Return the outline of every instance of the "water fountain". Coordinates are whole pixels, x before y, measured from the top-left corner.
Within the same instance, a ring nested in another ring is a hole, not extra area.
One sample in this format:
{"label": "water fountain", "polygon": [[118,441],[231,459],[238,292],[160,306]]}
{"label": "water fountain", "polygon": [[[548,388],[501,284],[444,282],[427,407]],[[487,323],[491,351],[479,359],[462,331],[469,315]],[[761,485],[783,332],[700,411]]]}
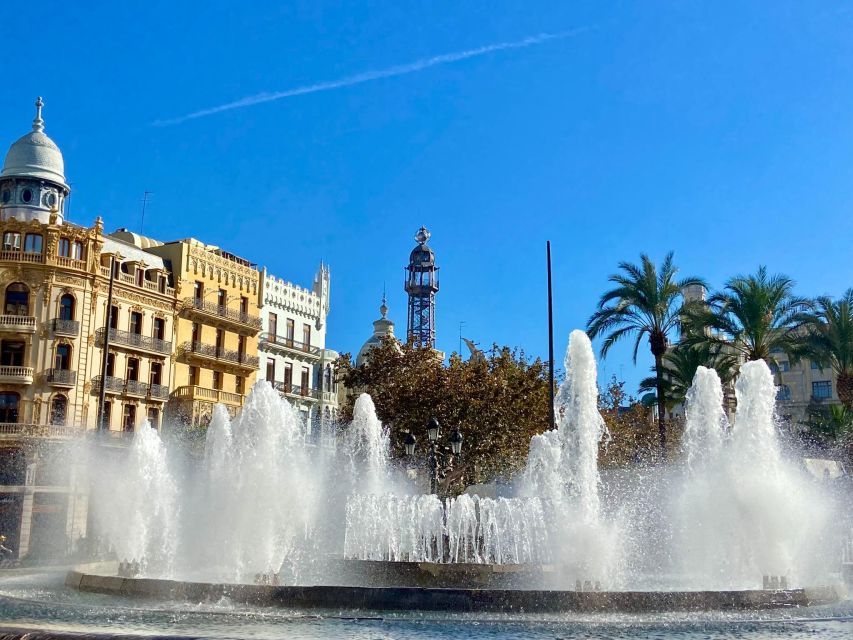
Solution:
{"label": "water fountain", "polygon": [[[773,377],[763,361],[744,364],[736,387],[738,412],[731,428],[726,419],[720,382],[714,371],[700,367],[688,398],[683,457],[668,466],[628,475],[625,486],[603,492],[597,454],[609,436],[597,407],[596,364],[587,334],[572,332],[565,360],[566,376],[557,396],[557,429],[532,437],[527,463],[513,497],[493,499],[465,494],[444,499],[419,493],[389,459],[389,438],[368,395],[357,398],[353,421],[335,438],[317,438],[268,384],[258,382],[240,415],[233,421],[218,407],[207,432],[203,458],[192,462],[170,453],[155,431],[142,427],[126,459],[112,469],[105,466],[92,497],[100,532],[110,540],[119,558],[138,562],[138,577],[107,584],[78,571],[68,580],[83,590],[154,589],[151,580],[178,578],[182,594],[219,595],[256,602],[323,605],[349,599],[355,606],[432,608],[465,607],[506,610],[518,608],[719,608],[767,606],[780,602],[775,590],[760,589],[764,575],[795,588],[825,580],[828,568],[814,552],[814,540],[827,534],[829,509],[818,488],[784,457],[775,422]],[[783,601],[830,598],[835,592],[787,590]],[[454,587],[458,594],[422,589],[413,596],[410,587]],[[489,589],[480,593],[459,589],[474,586]]]}

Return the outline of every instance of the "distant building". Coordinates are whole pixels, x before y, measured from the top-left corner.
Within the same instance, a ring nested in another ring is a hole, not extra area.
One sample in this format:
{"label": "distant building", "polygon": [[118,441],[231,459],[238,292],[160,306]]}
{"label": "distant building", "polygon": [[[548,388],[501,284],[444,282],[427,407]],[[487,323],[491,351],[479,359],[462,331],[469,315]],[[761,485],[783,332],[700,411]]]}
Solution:
{"label": "distant building", "polygon": [[396,340],[394,333],[394,322],[387,318],[388,308],[384,293],[380,307],[380,317],[373,322],[373,333],[362,346],[357,355],[356,360],[356,366],[360,366],[368,359],[370,350],[380,345],[385,338],[391,338]]}
{"label": "distant building", "polygon": [[330,270],[322,263],[310,289],[303,288],[262,271],[262,289],[260,298],[262,330],[260,338],[260,377],[271,383],[284,397],[301,411],[306,423],[336,420],[338,413],[338,386],[335,378],[334,363],[339,354],[335,351],[326,348],[327,317],[330,307]]}
{"label": "distant building", "polygon": [[408,295],[408,310],[407,341],[417,347],[434,349],[436,337],[435,318],[435,296],[439,289],[438,267],[436,263],[434,251],[426,244],[432,235],[423,225],[414,237],[419,244],[412,250],[406,270],[406,277],[404,288]]}
{"label": "distant building", "polygon": [[803,425],[809,421],[809,412],[834,404],[840,404],[836,389],[837,377],[832,367],[821,368],[811,360],[803,359],[795,363],[790,361],[782,352],[773,352],[778,364],[771,367],[778,383],[777,398],[777,412],[780,417],[788,421],[794,426]]}

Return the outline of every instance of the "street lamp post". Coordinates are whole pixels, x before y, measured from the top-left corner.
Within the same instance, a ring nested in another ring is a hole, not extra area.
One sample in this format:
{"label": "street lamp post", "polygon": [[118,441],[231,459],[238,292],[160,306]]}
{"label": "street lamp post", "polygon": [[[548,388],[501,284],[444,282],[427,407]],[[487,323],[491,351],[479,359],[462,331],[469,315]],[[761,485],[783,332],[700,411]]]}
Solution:
{"label": "street lamp post", "polygon": [[110,271],[106,312],[106,321],[104,330],[103,347],[101,367],[101,385],[99,393],[97,428],[99,432],[107,430],[109,426],[104,424],[105,414],[104,416],[106,387],[106,374],[108,362],[108,353],[109,349],[112,312],[113,288],[117,263],[124,258],[118,253],[111,254]]}
{"label": "street lamp post", "polygon": [[[429,453],[427,464],[430,476],[430,494],[437,494],[440,480],[453,469],[453,457],[461,454],[463,437],[458,428],[454,428],[449,437],[450,450],[453,455],[447,459],[442,451],[439,442],[441,434],[441,427],[437,419],[433,417],[428,422],[426,428],[429,445]],[[405,454],[410,457],[414,455],[416,439],[412,433],[407,433],[404,439]]]}

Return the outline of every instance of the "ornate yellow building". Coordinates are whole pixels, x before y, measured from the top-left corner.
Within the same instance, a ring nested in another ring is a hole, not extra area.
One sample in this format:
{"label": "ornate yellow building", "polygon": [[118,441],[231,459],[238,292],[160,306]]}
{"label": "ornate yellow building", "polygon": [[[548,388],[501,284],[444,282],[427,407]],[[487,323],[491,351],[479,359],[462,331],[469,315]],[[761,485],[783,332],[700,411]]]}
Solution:
{"label": "ornate yellow building", "polygon": [[260,273],[255,265],[226,251],[191,238],[163,244],[145,239],[125,231],[117,232],[114,236],[145,247],[146,252],[169,262],[175,285],[177,305],[173,388],[169,405],[170,416],[192,426],[207,426],[215,403],[222,403],[233,415],[243,403],[245,397],[255,380],[258,368],[258,337],[261,327],[258,303],[259,299]]}

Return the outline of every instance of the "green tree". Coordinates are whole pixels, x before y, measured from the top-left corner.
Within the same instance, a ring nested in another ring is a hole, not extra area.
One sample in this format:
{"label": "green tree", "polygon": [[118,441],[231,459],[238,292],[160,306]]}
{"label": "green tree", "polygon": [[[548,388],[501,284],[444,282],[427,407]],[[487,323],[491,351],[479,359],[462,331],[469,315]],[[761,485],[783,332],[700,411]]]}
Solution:
{"label": "green tree", "polygon": [[745,276],[739,275],[728,280],[723,291],[714,294],[708,300],[707,305],[693,307],[689,314],[690,331],[684,342],[688,344],[707,343],[748,361],[764,359],[769,364],[777,364],[773,354],[782,351],[794,362],[802,356],[804,349],[802,327],[804,323],[802,315],[810,309],[810,303],[807,299],[793,295],[794,281],[783,275],[768,276],[766,267],[761,266],[755,274]]}
{"label": "green tree", "polygon": [[805,349],[806,355],[821,366],[830,366],[837,375],[836,388],[840,400],[848,410],[853,410],[853,287],[844,293],[841,298],[834,300],[828,297],[820,297],[815,300],[814,309],[800,318],[806,328]]}
{"label": "green tree", "polygon": [[661,456],[665,458],[667,445],[664,368],[663,359],[668,347],[670,333],[679,328],[685,308],[682,292],[684,288],[693,285],[704,285],[704,280],[695,276],[676,280],[677,269],[673,263],[673,255],[671,251],[658,268],[645,254],[641,254],[641,263],[637,265],[626,262],[619,263],[620,273],[609,276],[609,281],[615,284],[614,288],[604,293],[599,302],[597,311],[589,318],[587,331],[591,337],[605,336],[600,351],[603,358],[614,344],[626,337],[634,337],[633,359],[635,363],[642,338],[647,337],[654,360],[658,408],[658,437]]}
{"label": "green tree", "polygon": [[[704,342],[694,345],[680,344],[669,350],[663,357],[664,377],[664,395],[666,407],[670,411],[676,406],[684,402],[699,366],[715,369],[724,385],[733,380],[737,366],[737,360],[734,356],[723,354],[718,346]],[[640,393],[655,391],[657,387],[657,377],[653,376],[642,379],[638,389]]]}
{"label": "green tree", "polygon": [[539,359],[531,361],[521,351],[495,345],[480,359],[463,360],[457,353],[452,355],[447,366],[431,351],[400,344],[395,339],[388,339],[370,352],[370,357],[358,367],[354,367],[348,354],[338,360],[338,380],[353,390],[342,408],[342,418],[351,419],[355,399],[360,392],[370,393],[376,407],[378,417],[391,430],[392,454],[399,458],[404,454],[403,437],[408,431],[417,437],[416,456],[423,460],[427,450],[426,424],[430,417],[436,417],[446,431],[457,426],[464,435],[463,451],[457,466],[462,465],[465,482],[482,482],[515,474],[524,466],[531,436],[548,428],[548,386],[546,365]]}

